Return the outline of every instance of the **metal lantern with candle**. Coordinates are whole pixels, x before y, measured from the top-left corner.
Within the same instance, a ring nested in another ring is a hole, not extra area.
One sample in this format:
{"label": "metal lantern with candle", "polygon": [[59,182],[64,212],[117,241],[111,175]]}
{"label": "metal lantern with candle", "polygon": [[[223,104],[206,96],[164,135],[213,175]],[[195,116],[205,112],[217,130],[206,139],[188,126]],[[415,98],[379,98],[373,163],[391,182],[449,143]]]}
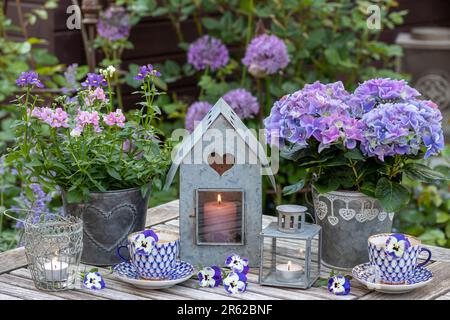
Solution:
{"label": "metal lantern with candle", "polygon": [[225,257],[233,253],[249,258],[250,265],[259,265],[259,238],[262,227],[262,175],[267,174],[275,188],[274,178],[263,148],[254,135],[242,122],[236,114],[224,100],[220,99],[197,126],[191,135],[186,136],[174,151],[173,162],[166,181],[166,188],[170,186],[179,166],[180,174],[180,259],[207,266],[215,264],[223,265]]}
{"label": "metal lantern with candle", "polygon": [[277,206],[278,216],[278,221],[270,223],[261,233],[260,247],[261,253],[261,259],[259,279],[259,284],[264,285],[288,287],[305,289],[309,288],[318,278],[320,274],[321,244],[321,227],[315,224],[308,223],[304,220],[307,213],[307,207],[296,205],[281,205]]}

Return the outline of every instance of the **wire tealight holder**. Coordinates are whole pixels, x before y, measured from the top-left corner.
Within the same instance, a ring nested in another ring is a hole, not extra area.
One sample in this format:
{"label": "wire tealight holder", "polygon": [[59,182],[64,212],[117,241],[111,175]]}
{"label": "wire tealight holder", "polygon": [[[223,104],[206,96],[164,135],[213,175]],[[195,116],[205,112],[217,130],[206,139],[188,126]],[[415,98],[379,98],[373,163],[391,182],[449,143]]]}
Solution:
{"label": "wire tealight holder", "polygon": [[[79,266],[82,249],[83,224],[81,219],[73,216],[65,217],[60,215],[43,212],[38,212],[30,210],[21,210],[27,213],[27,217],[23,220],[24,228],[23,242],[28,263],[28,267],[35,285],[38,289],[50,291],[61,291],[75,288],[75,284],[79,277]],[[6,215],[16,220],[19,220],[11,216],[5,211]],[[12,210],[6,210],[12,212]]]}

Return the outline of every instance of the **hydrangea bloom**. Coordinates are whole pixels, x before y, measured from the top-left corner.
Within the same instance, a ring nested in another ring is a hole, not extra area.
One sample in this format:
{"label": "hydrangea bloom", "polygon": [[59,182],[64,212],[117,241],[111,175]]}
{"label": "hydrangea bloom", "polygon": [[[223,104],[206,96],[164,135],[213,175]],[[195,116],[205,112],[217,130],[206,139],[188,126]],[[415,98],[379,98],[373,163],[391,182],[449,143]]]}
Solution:
{"label": "hydrangea bloom", "polygon": [[405,236],[402,234],[393,234],[388,237],[387,237],[385,245],[385,252],[393,257],[397,258],[401,258],[406,250],[408,250],[411,245],[409,239]]}
{"label": "hydrangea bloom", "polygon": [[105,288],[105,283],[103,278],[99,272],[88,272],[85,276],[83,280],[83,283],[86,288],[99,290]]}
{"label": "hydrangea bloom", "polygon": [[240,273],[247,274],[249,270],[249,260],[246,258],[242,258],[238,255],[236,254],[232,254],[226,259],[225,264],[228,267],[234,272],[236,273]]}
{"label": "hydrangea bloom", "polygon": [[39,88],[43,88],[44,86],[39,79],[38,75],[37,73],[33,71],[28,71],[30,72],[22,72],[20,76],[16,79],[16,84],[20,87],[31,86],[35,86]]}
{"label": "hydrangea bloom", "polygon": [[86,78],[85,81],[80,84],[84,87],[94,87],[107,86],[107,82],[102,75],[100,75],[92,73],[88,73]]}
{"label": "hydrangea bloom", "polygon": [[188,62],[197,70],[203,70],[209,67],[213,71],[225,66],[226,66],[229,60],[229,54],[228,50],[224,44],[218,39],[206,35],[201,37],[191,44],[188,50]]}
{"label": "hydrangea bloom", "polygon": [[196,126],[204,117],[212,107],[212,105],[207,102],[194,102],[188,109],[185,120],[185,125],[186,129],[190,132],[193,132]]}
{"label": "hydrangea bloom", "polygon": [[223,281],[223,284],[226,291],[230,294],[242,293],[246,291],[247,285],[247,277],[246,275],[242,273],[230,272],[227,276]]}
{"label": "hydrangea bloom", "polygon": [[330,278],[328,282],[328,291],[336,295],[348,295],[350,292],[351,287],[349,279],[341,275],[337,275]]}
{"label": "hydrangea bloom", "polygon": [[223,98],[230,106],[236,113],[241,119],[245,119],[252,118],[259,112],[259,105],[256,98],[249,92],[244,89],[240,88],[236,89],[230,91],[223,96]]}
{"label": "hydrangea bloom", "polygon": [[222,276],[220,268],[216,266],[212,266],[210,267],[206,267],[201,270],[198,272],[198,276],[199,286],[202,287],[208,287],[212,288],[217,287],[219,286],[222,280]]}
{"label": "hydrangea bloom", "polygon": [[146,255],[149,255],[152,251],[155,245],[158,241],[159,239],[157,235],[154,231],[150,229],[147,229],[142,232],[138,233],[133,239],[133,245],[136,249],[136,252],[139,253]]}
{"label": "hydrangea bloom", "polygon": [[161,74],[158,70],[154,69],[153,65],[149,64],[148,65],[144,65],[139,67],[139,69],[138,74],[133,78],[138,81],[142,81],[149,75],[155,76],[157,77],[161,76]]}
{"label": "hydrangea bloom", "polygon": [[123,114],[121,109],[116,109],[116,111],[114,112],[112,112],[106,115],[103,115],[103,119],[106,124],[110,126],[112,126],[116,125],[119,127],[123,128],[125,125],[125,121],[126,119],[124,115]]}
{"label": "hydrangea bloom", "polygon": [[248,67],[249,73],[257,77],[273,74],[287,66],[290,60],[287,52],[287,48],[284,41],[274,35],[263,34],[253,38],[247,48],[244,58],[242,59],[242,63]]}
{"label": "hydrangea bloom", "polygon": [[302,146],[308,146],[308,139],[313,138],[320,142],[319,151],[340,140],[350,149],[355,148],[357,142],[363,139],[362,130],[362,125],[359,120],[351,117],[350,109],[346,102],[350,96],[343,86],[342,82],[337,82],[325,85],[319,82],[315,82],[292,94],[285,96],[275,103],[272,109],[269,117],[264,120],[268,144],[282,145],[287,141]]}
{"label": "hydrangea bloom", "polygon": [[403,80],[397,80],[386,78],[376,78],[364,82],[357,87],[351,99],[351,104],[355,109],[355,115],[360,116],[364,113],[370,111],[379,104],[391,102],[405,102],[415,98],[421,95],[417,90],[409,86],[407,82]]}
{"label": "hydrangea bloom", "polygon": [[115,6],[111,6],[100,15],[99,20],[97,24],[97,31],[99,36],[106,39],[110,41],[115,41],[129,37],[130,28],[129,17],[126,11],[123,7]]}
{"label": "hydrangea bloom", "polygon": [[413,101],[410,103],[391,103],[381,104],[364,115],[361,120],[363,123],[364,138],[361,144],[361,148],[364,154],[368,156],[377,156],[382,162],[386,156],[403,155],[416,155],[424,145],[426,149],[425,158],[439,153],[444,147],[444,139],[441,124],[442,116],[439,110],[433,104],[428,101]]}

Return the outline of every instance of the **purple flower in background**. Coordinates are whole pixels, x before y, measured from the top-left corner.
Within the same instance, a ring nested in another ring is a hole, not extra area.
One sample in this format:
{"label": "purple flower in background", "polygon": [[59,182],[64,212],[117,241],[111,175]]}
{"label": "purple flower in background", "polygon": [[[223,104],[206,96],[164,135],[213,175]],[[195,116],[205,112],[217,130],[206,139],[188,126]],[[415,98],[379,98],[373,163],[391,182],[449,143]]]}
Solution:
{"label": "purple flower in background", "polygon": [[230,106],[236,113],[241,119],[245,119],[252,118],[259,112],[259,105],[256,98],[249,92],[244,89],[240,88],[236,89],[230,91],[223,96],[223,98]]}
{"label": "purple flower in background", "polygon": [[51,126],[51,127],[56,128],[62,127],[67,128],[68,126],[69,116],[63,109],[59,107],[54,110],[50,108],[46,107],[35,107],[31,112],[31,116],[37,118]]}
{"label": "purple flower in background", "polygon": [[415,99],[421,95],[417,90],[409,86],[407,82],[403,80],[398,80],[387,78],[376,78],[364,82],[357,87],[349,103],[354,107],[356,116],[362,116],[362,114],[371,110],[378,105],[383,103],[406,102]]}
{"label": "purple flower in background", "polygon": [[144,65],[139,67],[139,69],[138,74],[133,78],[138,81],[143,81],[148,75],[153,76],[160,77],[161,75],[161,74],[158,70],[154,69],[153,65],[149,64],[148,65]]}
{"label": "purple flower in background", "polygon": [[71,92],[75,92],[78,88],[78,83],[76,78],[77,72],[78,64],[74,63],[74,64],[69,65],[64,73],[65,80],[66,82],[66,87],[62,87],[62,91],[65,95]]}
{"label": "purple flower in background", "polygon": [[261,77],[275,73],[287,66],[290,60],[287,52],[287,48],[284,41],[274,35],[263,34],[253,38],[247,48],[244,58],[242,59],[242,63],[248,67],[249,73],[256,77]]}
{"label": "purple flower in background", "polygon": [[106,10],[100,14],[99,20],[97,24],[97,31],[99,36],[106,39],[110,41],[115,41],[127,38],[130,32],[130,26],[129,17],[126,11],[123,7],[117,6],[111,6]]}
{"label": "purple flower in background", "polygon": [[212,288],[217,287],[219,286],[222,280],[222,278],[221,269],[218,267],[213,265],[213,266],[204,268],[198,272],[198,276],[199,286],[202,287],[208,287]]}
{"label": "purple flower in background", "polygon": [[107,86],[107,82],[102,75],[92,73],[88,73],[86,78],[85,81],[80,84],[84,87],[94,87]]}
{"label": "purple flower in background", "polygon": [[185,125],[186,129],[190,132],[193,132],[198,123],[200,122],[209,111],[212,107],[212,105],[207,102],[194,102],[188,109],[187,114],[186,112]]}
{"label": "purple flower in background", "polygon": [[426,149],[425,158],[439,153],[444,147],[444,139],[441,124],[442,116],[439,110],[435,108],[429,101],[421,101],[417,100],[410,103],[391,103],[381,104],[364,115],[361,120],[364,126],[364,139],[361,144],[361,148],[364,154],[368,156],[377,156],[382,162],[386,156],[403,155],[417,155],[423,146]]}
{"label": "purple flower in background", "polygon": [[203,70],[209,67],[213,71],[214,71],[222,67],[226,66],[229,60],[229,55],[228,50],[224,44],[218,39],[206,35],[201,37],[191,44],[188,50],[188,62],[197,70]]}
{"label": "purple flower in background", "polygon": [[39,88],[43,88],[44,86],[39,79],[39,77],[37,73],[33,71],[28,71],[30,72],[22,72],[20,76],[16,79],[16,84],[20,87],[31,86],[35,86]]}
{"label": "purple flower in background", "polygon": [[249,262],[248,258],[242,258],[238,255],[237,254],[233,254],[226,258],[225,265],[228,267],[234,272],[238,273],[247,274],[249,270]]}
{"label": "purple flower in background", "polygon": [[123,128],[125,125],[125,123],[124,123],[126,119],[124,115],[123,114],[121,109],[118,109],[114,112],[112,112],[107,115],[103,115],[103,119],[106,124],[110,126],[116,125],[119,127]]}
{"label": "purple flower in background", "polygon": [[80,132],[80,134],[87,125],[92,125],[94,129],[96,132],[100,132],[102,130],[99,126],[99,122],[100,118],[98,112],[96,111],[90,112],[86,111],[82,111],[80,110],[77,115],[75,119],[76,123],[76,128],[79,128]]}

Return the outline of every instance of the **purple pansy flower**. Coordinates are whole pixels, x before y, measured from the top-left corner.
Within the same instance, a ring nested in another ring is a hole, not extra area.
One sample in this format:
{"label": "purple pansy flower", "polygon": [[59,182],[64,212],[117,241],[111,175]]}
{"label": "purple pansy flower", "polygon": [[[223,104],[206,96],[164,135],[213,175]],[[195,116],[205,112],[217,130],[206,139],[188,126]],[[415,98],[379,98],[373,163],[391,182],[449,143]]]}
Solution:
{"label": "purple pansy flower", "polygon": [[242,63],[248,67],[249,73],[256,77],[264,77],[262,76],[273,74],[287,66],[290,60],[287,52],[287,48],[283,40],[273,35],[262,34],[253,38],[247,48],[244,58],[242,59]]}
{"label": "purple pansy flower", "polygon": [[198,276],[199,286],[202,287],[208,287],[212,288],[217,287],[219,286],[222,280],[222,276],[221,269],[218,267],[213,265],[213,266],[204,268],[198,272]]}
{"label": "purple pansy flower", "polygon": [[161,76],[161,74],[158,70],[154,69],[153,65],[149,64],[148,65],[144,65],[139,67],[139,69],[138,74],[133,78],[138,81],[143,81],[148,75],[157,77]]}
{"label": "purple pansy flower", "polygon": [[206,35],[201,37],[194,42],[189,46],[188,53],[188,62],[197,70],[203,70],[207,68],[207,67],[214,71],[222,67],[226,66],[229,60],[229,55],[228,50],[225,46],[219,39]]}
{"label": "purple pansy flower", "polygon": [[93,73],[88,73],[86,78],[85,81],[80,84],[84,87],[94,87],[107,86],[107,82],[102,75],[97,74]]}
{"label": "purple pansy flower", "polygon": [[254,118],[254,116],[258,114],[260,108],[256,97],[255,97],[248,91],[242,88],[238,88],[230,91],[223,96],[223,98],[230,106],[236,113],[240,119],[247,119]]}
{"label": "purple pansy flower", "polygon": [[27,72],[22,72],[20,76],[16,79],[16,84],[21,87],[30,86],[35,86],[39,88],[43,88],[44,86],[39,79],[39,77],[37,73],[33,71],[29,71]]}
{"label": "purple pansy flower", "polygon": [[147,229],[142,232],[141,232],[134,236],[133,241],[133,245],[136,249],[136,252],[141,254],[148,255],[151,253],[155,245],[158,241],[159,240],[157,235],[154,231],[150,229]]}
{"label": "purple pansy flower", "polygon": [[99,272],[88,272],[84,277],[83,283],[86,288],[91,289],[99,290],[105,288],[105,283],[103,278]]}
{"label": "purple pansy flower", "polygon": [[246,291],[247,285],[247,277],[246,275],[242,273],[230,272],[227,276],[223,281],[223,284],[226,291],[230,294],[242,293]]}
{"label": "purple pansy flower", "polygon": [[350,282],[348,278],[341,275],[337,275],[332,277],[328,280],[328,291],[336,295],[348,295],[350,292],[351,287]]}
{"label": "purple pansy flower", "polygon": [[404,252],[408,250],[410,248],[411,244],[409,240],[405,235],[401,234],[392,234],[387,237],[385,244],[385,252],[389,255],[395,258],[400,258],[403,256]]}
{"label": "purple pansy flower", "polygon": [[110,41],[115,41],[129,37],[130,28],[129,17],[126,11],[123,7],[117,6],[110,6],[108,9],[101,13],[97,24],[97,31],[99,36],[106,39]]}
{"label": "purple pansy flower", "polygon": [[210,103],[206,102],[202,102],[200,101],[192,104],[188,109],[185,119],[185,125],[186,129],[190,132],[193,132],[198,123],[200,122],[211,109],[213,107]]}
{"label": "purple pansy flower", "polygon": [[247,274],[249,270],[249,265],[248,267],[249,262],[248,258],[242,258],[238,255],[236,254],[232,254],[226,259],[225,264],[228,267],[234,272],[239,273]]}

